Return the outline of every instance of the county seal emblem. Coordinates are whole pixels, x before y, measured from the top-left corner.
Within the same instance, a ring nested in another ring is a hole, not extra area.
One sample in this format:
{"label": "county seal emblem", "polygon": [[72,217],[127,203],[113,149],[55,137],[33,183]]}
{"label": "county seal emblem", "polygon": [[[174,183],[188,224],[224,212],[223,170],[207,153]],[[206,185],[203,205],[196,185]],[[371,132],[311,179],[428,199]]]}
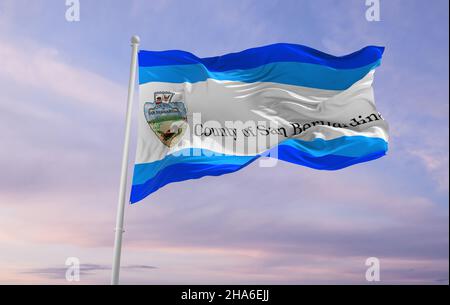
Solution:
{"label": "county seal emblem", "polygon": [[172,147],[177,144],[183,135],[187,127],[187,112],[186,107],[180,96],[177,96],[175,93],[167,91],[154,92],[154,100],[150,102],[146,102],[144,105],[144,112],[147,123],[162,143],[168,147]]}

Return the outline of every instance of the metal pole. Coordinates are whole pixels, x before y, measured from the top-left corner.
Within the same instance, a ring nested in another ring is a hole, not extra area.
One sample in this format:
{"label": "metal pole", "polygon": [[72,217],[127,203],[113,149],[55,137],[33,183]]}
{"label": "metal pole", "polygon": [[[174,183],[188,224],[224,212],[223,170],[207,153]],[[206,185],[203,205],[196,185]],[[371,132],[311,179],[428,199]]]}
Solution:
{"label": "metal pole", "polygon": [[129,84],[128,91],[127,104],[126,119],[125,136],[122,161],[119,193],[117,213],[115,233],[115,240],[111,282],[112,285],[119,285],[119,280],[120,264],[122,243],[124,215],[124,211],[126,200],[126,194],[127,172],[128,162],[129,144],[131,120],[132,105],[134,94],[134,89],[135,85],[137,56],[140,40],[138,36],[133,36],[131,40],[132,51]]}

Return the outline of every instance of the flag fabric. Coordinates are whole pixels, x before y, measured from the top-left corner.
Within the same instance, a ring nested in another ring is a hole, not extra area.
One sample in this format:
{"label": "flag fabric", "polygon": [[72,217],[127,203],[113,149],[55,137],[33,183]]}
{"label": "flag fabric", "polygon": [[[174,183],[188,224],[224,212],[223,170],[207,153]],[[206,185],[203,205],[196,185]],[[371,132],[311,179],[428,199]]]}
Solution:
{"label": "flag fabric", "polygon": [[210,176],[216,176],[237,171],[261,157],[268,157],[321,170],[335,170],[381,157],[388,151],[388,125],[376,108],[372,84],[375,70],[380,64],[384,47],[369,46],[349,55],[336,57],[305,46],[290,44],[275,44],[215,57],[201,58],[184,51],[140,51],[138,55],[139,71],[138,139],[130,202],[135,203],[168,183]]}

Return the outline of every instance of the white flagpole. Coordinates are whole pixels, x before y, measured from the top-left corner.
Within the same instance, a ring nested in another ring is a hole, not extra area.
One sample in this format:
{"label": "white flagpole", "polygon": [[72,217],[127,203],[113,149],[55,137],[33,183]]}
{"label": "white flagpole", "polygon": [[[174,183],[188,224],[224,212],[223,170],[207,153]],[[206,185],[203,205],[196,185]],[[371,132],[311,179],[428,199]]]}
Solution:
{"label": "white flagpole", "polygon": [[133,36],[131,40],[132,51],[129,84],[128,91],[126,117],[125,138],[124,142],[122,162],[119,194],[115,232],[115,240],[111,282],[112,285],[118,285],[119,283],[120,262],[121,256],[122,241],[124,216],[124,211],[126,200],[127,166],[128,168],[129,140],[130,136],[131,118],[132,107],[136,75],[137,56],[140,40],[138,36]]}

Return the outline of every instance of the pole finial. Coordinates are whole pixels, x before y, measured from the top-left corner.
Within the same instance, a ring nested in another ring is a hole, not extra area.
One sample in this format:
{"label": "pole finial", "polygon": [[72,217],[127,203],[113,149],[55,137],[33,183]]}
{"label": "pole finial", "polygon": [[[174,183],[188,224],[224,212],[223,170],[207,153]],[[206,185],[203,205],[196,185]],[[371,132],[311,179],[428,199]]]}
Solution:
{"label": "pole finial", "polygon": [[138,44],[140,43],[140,39],[139,36],[135,35],[133,35],[131,39],[131,43],[134,44]]}

